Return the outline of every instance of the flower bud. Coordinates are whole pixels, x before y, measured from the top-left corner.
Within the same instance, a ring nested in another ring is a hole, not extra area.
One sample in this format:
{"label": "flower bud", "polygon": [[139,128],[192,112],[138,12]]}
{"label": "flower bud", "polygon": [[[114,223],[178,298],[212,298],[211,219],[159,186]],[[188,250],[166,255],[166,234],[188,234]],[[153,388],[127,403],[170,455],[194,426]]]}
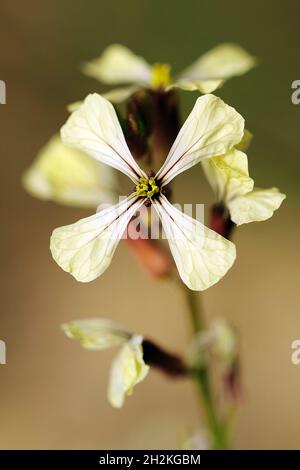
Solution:
{"label": "flower bud", "polygon": [[170,376],[175,377],[185,376],[188,372],[188,370],[182,359],[178,356],[167,352],[160,347],[151,341],[143,339],[143,356],[145,363],[151,367],[155,367]]}
{"label": "flower bud", "polygon": [[210,228],[224,237],[230,240],[235,224],[231,220],[229,212],[227,211],[225,207],[222,203],[218,203],[213,205],[210,212]]}

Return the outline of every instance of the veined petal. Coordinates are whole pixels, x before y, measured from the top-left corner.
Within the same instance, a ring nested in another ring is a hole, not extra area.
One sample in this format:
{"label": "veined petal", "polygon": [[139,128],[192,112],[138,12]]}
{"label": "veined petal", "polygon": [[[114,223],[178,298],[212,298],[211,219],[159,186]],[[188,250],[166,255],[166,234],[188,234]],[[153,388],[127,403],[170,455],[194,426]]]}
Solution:
{"label": "veined petal", "polygon": [[92,319],[85,319],[72,321],[62,325],[62,329],[69,338],[78,339],[83,348],[97,350],[102,350],[120,345],[129,340],[132,335],[128,331],[111,321],[106,319],[94,318]]}
{"label": "veined petal", "polygon": [[226,202],[238,196],[246,194],[253,189],[254,181],[249,177],[248,168],[248,162],[247,155],[240,151],[234,148],[224,155],[211,158],[202,161],[202,166],[205,174],[216,195],[217,201],[222,201]]}
{"label": "veined petal", "polygon": [[218,155],[222,155],[229,151],[233,146],[241,141],[244,130],[244,120],[240,114],[233,108],[227,105],[219,98],[212,95],[206,95],[197,99],[195,106],[182,127],[163,165],[155,177],[160,179],[163,185],[168,184],[175,176],[193,166],[203,159]]}
{"label": "veined petal", "polygon": [[61,130],[61,136],[64,143],[72,147],[77,148],[98,160],[124,173],[136,183],[144,174],[135,161],[130,152],[127,145],[115,111],[111,103],[96,93],[87,96],[80,108],[73,112]]}
{"label": "veined petal", "polygon": [[142,57],[138,56],[125,46],[118,44],[113,44],[106,48],[100,57],[83,65],[82,69],[85,74],[94,78],[106,84],[113,84],[130,83],[142,85],[147,85],[150,83],[151,73],[151,67]]}
{"label": "veined petal", "polygon": [[62,269],[70,273],[79,281],[84,282],[88,282],[93,280],[102,274],[109,266],[116,248],[129,221],[139,207],[143,204],[143,200],[139,199],[133,194],[119,203],[94,215],[81,220],[73,224],[55,229],[52,234],[50,248],[54,259]]}
{"label": "veined petal", "polygon": [[108,399],[112,406],[118,408],[122,407],[124,402],[125,397],[132,394],[134,386],[141,382],[145,378],[149,371],[149,366],[145,364],[143,358],[142,337],[135,335],[126,343],[122,347],[112,365],[108,390]]}
{"label": "veined petal", "polygon": [[227,203],[230,213],[232,221],[236,224],[239,225],[246,223],[258,221],[263,221],[268,219],[273,216],[274,211],[278,209],[283,201],[286,197],[286,195],[279,192],[277,188],[264,189],[254,188],[254,190],[243,196],[236,197]]}
{"label": "veined petal", "polygon": [[160,200],[152,202],[161,219],[163,228],[168,241],[180,276],[183,282],[192,290],[204,290],[216,283],[223,277],[232,265],[236,257],[236,253],[234,244],[203,225],[198,221],[186,215],[171,205],[165,197],[161,196]]}
{"label": "veined petal", "polygon": [[32,165],[27,169],[23,176],[23,183],[26,190],[36,197],[46,200],[52,200],[59,203],[70,205],[86,207],[97,207],[100,203],[113,202],[115,198],[117,183],[114,170],[106,165],[98,162],[89,156],[78,150],[66,146],[62,142],[59,135],[55,135],[44,148],[40,151]]}
{"label": "veined petal", "polygon": [[190,66],[181,73],[177,81],[178,85],[183,86],[194,85],[194,89],[198,89],[204,93],[211,92],[220,86],[221,86],[224,81],[232,77],[244,74],[256,65],[256,59],[241,47],[235,44],[227,43],[215,47],[206,53]]}

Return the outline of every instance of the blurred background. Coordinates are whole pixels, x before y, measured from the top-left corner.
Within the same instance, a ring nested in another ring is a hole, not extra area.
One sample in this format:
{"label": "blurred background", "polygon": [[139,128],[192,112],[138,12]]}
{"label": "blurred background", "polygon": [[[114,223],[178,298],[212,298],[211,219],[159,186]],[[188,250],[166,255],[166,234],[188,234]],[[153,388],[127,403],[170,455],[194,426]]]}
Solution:
{"label": "blurred background", "polygon": [[[300,448],[300,367],[290,364],[291,342],[300,337],[299,282],[299,240],[300,106],[291,104],[291,82],[300,78],[299,29],[300,3],[296,0],[285,2],[271,0],[244,2],[237,0],[168,1],[150,0],[107,1],[93,0],[27,0],[26,5],[15,1],[1,0],[0,59],[0,78],[7,84],[7,105],[0,106],[1,192],[2,229],[1,234],[1,294],[0,337],[7,343],[7,365],[0,365],[0,445],[2,449],[80,448],[93,449],[176,448],[187,434],[199,426],[196,396],[189,381],[171,381],[153,370],[120,410],[111,409],[106,399],[108,372],[113,352],[89,352],[67,339],[60,330],[60,323],[73,319],[98,316],[111,318],[133,330],[154,338],[169,350],[184,352],[188,334],[184,301],[169,283],[151,280],[144,275],[124,243],[120,245],[111,267],[100,279],[88,284],[79,284],[53,262],[49,249],[49,237],[54,228],[77,220],[91,212],[42,202],[29,196],[21,187],[20,178],[39,150],[67,119],[66,105],[92,92],[106,90],[95,81],[80,74],[79,66],[83,61],[96,57],[109,44],[118,42],[128,46],[151,62],[171,62],[176,73],[214,45],[227,41],[236,42],[258,57],[261,64],[243,77],[232,79],[216,93],[240,112],[255,137],[248,154],[251,174],[260,187],[278,186],[289,197],[270,221],[242,226],[234,235],[239,257],[230,273],[218,284],[205,293],[204,299],[208,320],[221,315],[232,321],[240,333],[244,395],[234,434],[234,448],[259,449]],[[204,202],[207,207],[213,198],[200,167],[177,179],[175,197],[177,202]],[[189,111],[197,94],[182,93],[181,97],[183,116]]]}

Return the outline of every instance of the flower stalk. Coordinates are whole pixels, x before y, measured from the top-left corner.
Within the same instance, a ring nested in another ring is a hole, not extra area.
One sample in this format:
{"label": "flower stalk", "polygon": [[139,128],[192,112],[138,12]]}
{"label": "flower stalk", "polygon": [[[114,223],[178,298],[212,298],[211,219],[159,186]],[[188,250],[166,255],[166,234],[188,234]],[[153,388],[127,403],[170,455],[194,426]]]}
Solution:
{"label": "flower stalk", "polygon": [[[209,366],[203,363],[201,366],[196,368],[192,377],[195,383],[196,389],[199,396],[201,409],[203,409],[205,414],[208,428],[211,435],[213,449],[228,449],[229,445],[229,439],[227,425],[219,415],[217,408],[211,383],[211,377]],[[203,331],[205,321],[203,307],[199,293],[192,291],[185,287],[183,287],[191,325],[192,335],[196,335]]]}

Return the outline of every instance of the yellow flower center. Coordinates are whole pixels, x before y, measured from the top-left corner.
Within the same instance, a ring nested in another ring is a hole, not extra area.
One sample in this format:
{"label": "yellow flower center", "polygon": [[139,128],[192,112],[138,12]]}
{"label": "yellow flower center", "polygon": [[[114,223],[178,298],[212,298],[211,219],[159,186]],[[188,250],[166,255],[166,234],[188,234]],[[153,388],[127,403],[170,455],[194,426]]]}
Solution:
{"label": "yellow flower center", "polygon": [[142,176],[139,180],[139,182],[136,186],[136,192],[138,196],[147,198],[149,199],[159,193],[160,189],[158,185],[156,184],[155,179],[154,177],[147,178]]}
{"label": "yellow flower center", "polygon": [[152,88],[162,88],[166,87],[171,84],[170,68],[170,64],[157,63],[152,66],[151,84]]}

